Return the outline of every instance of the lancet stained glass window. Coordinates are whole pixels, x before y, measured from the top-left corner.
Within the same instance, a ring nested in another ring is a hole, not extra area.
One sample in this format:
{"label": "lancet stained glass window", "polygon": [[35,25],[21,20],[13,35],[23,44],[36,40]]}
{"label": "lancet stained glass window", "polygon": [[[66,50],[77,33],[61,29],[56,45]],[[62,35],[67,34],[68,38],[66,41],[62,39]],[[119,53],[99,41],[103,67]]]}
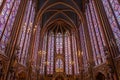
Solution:
{"label": "lancet stained glass window", "polygon": [[19,5],[21,0],[13,0],[9,1],[11,0],[6,0],[5,4],[0,15],[0,47],[3,52],[5,49],[5,47],[9,39],[9,38],[13,25],[17,12]]}
{"label": "lancet stained glass window", "polygon": [[62,53],[63,49],[62,51],[63,47],[63,41],[62,34],[60,33],[58,33],[56,37],[56,53],[58,54],[62,54]]}
{"label": "lancet stained glass window", "polygon": [[63,72],[63,61],[60,59],[59,58],[56,62],[56,72]]}
{"label": "lancet stained glass window", "polygon": [[72,63],[71,65],[72,60],[71,57],[72,59],[71,52],[71,44],[73,43],[70,43],[70,34],[71,33],[67,32],[65,34],[65,62],[66,66],[65,64],[66,72],[66,74],[71,75],[72,73]]}
{"label": "lancet stained glass window", "polygon": [[22,64],[26,65],[26,61],[28,54],[27,56],[30,41],[31,33],[33,25],[34,15],[35,17],[35,11],[34,4],[32,4],[32,0],[28,1],[25,12],[23,20],[21,27],[20,36],[19,34],[19,39],[18,43],[20,47],[19,56],[19,62]]}
{"label": "lancet stained glass window", "polygon": [[54,62],[54,33],[50,33],[49,35],[48,44],[48,50],[47,61],[46,61],[48,65],[47,66],[47,74],[53,74]]}
{"label": "lancet stained glass window", "polygon": [[109,22],[111,26],[111,28],[115,37],[117,45],[119,49],[120,52],[120,5],[118,1],[119,0],[102,0],[104,7],[104,8],[106,12],[106,14],[108,18]]}
{"label": "lancet stained glass window", "polygon": [[104,47],[105,44],[103,36],[101,29],[101,26],[99,21],[98,18],[97,14],[95,9],[93,0],[90,0],[89,4],[87,5],[86,14],[88,26],[88,28],[90,35],[92,47],[94,58],[95,64],[97,65],[102,63],[105,62],[105,58]]}

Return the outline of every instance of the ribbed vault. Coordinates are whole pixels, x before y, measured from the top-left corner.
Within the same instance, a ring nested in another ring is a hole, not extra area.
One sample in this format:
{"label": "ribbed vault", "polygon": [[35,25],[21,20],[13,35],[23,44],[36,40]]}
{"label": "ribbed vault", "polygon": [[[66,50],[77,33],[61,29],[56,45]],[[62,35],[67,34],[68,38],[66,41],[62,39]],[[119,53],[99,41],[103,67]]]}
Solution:
{"label": "ribbed vault", "polygon": [[66,0],[49,0],[43,1],[45,0],[39,0],[38,3],[38,8],[39,6],[38,11],[38,13],[36,17],[35,24],[35,25],[42,24],[41,29],[42,27],[42,32],[46,31],[44,30],[49,28],[47,27],[53,24],[56,25],[54,24],[60,23],[57,21],[62,21],[64,23],[66,24],[62,24],[63,26],[67,24],[69,24],[72,28],[77,29],[77,28],[79,25],[82,20],[83,22],[83,20],[82,16],[83,18],[82,12],[81,12],[83,7],[82,4],[83,4],[82,0],[68,0],[70,1]]}

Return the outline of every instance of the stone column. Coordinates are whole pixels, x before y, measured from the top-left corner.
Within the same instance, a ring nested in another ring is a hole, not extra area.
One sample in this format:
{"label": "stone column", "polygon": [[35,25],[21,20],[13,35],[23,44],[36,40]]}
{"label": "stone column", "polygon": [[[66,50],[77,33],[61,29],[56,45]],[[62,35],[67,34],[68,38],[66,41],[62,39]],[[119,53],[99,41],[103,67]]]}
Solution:
{"label": "stone column", "polygon": [[94,80],[93,77],[93,72],[94,62],[93,58],[94,60],[93,55],[92,48],[90,39],[89,30],[88,29],[86,17],[84,13],[83,12],[84,21],[82,21],[82,24],[83,30],[85,34],[86,45],[88,53],[88,59],[89,57],[88,62],[89,60],[88,65],[89,69],[88,67],[89,74],[89,78],[90,80]]}

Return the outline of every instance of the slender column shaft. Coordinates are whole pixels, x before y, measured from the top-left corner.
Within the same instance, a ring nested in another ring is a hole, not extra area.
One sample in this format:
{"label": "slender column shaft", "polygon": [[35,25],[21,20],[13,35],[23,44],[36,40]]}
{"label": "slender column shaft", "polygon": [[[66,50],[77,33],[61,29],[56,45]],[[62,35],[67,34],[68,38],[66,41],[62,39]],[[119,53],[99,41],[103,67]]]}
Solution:
{"label": "slender column shaft", "polygon": [[86,45],[88,53],[86,54],[88,54],[89,62],[88,61],[89,69],[88,68],[89,71],[90,79],[93,80],[93,69],[94,63],[93,56],[92,52],[93,54],[92,50],[92,46],[91,45],[89,33],[88,29],[87,22],[85,14],[83,14],[84,18],[84,21],[82,25],[84,26],[83,29],[85,34],[83,35],[85,35]]}

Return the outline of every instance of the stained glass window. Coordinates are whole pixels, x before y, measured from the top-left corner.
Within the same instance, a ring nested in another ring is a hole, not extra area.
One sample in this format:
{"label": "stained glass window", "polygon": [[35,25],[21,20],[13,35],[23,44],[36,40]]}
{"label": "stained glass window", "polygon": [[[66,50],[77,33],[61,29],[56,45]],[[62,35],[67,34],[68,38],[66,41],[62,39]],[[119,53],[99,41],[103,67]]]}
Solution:
{"label": "stained glass window", "polygon": [[72,62],[74,65],[74,72],[75,74],[79,74],[79,70],[78,57],[78,51],[77,50],[76,37],[74,32],[72,35],[72,43],[73,55],[73,62]]}
{"label": "stained glass window", "polygon": [[[93,1],[93,0],[90,2],[90,6],[93,19],[94,27],[97,39],[97,43],[99,47],[100,52],[99,50],[100,54],[96,57],[98,58],[102,61],[100,62],[104,62],[105,60],[105,56],[104,49],[103,49],[105,44],[104,39],[102,34],[100,22],[99,22],[97,14],[95,8]],[[92,9],[93,9],[93,10],[92,11]]]}
{"label": "stained glass window", "polygon": [[11,0],[6,0],[6,2],[1,13],[0,18],[0,47],[3,52],[5,48],[5,44],[6,45],[10,35],[13,25],[17,12],[19,5],[21,0],[13,0],[9,1]]}
{"label": "stained glass window", "polygon": [[71,33],[67,32],[65,34],[65,42],[64,40],[65,44],[65,69],[66,67],[65,71],[66,69],[66,74],[70,75],[71,73],[72,75],[72,63],[71,65],[72,60],[71,57],[72,59],[71,54],[71,47],[70,38],[70,34]]}
{"label": "stained glass window", "polygon": [[88,13],[87,14],[88,26],[89,31],[92,45],[92,48],[94,56],[94,60],[97,66],[98,62],[98,61],[96,57],[98,52],[98,50],[95,45],[96,45],[96,39],[94,34],[96,34],[92,32],[94,31],[91,30],[92,25],[93,26],[90,14],[89,11],[90,13],[89,7],[87,7],[87,11]]}
{"label": "stained glass window", "polygon": [[[46,62],[46,57],[47,53],[46,55],[47,49],[46,45],[47,47],[47,35],[45,35],[43,42],[44,45],[42,46],[41,57],[40,72],[42,74],[46,73],[45,72],[45,66],[48,65],[49,65],[47,61]],[[50,62],[49,59],[48,61]]]}
{"label": "stained glass window", "polygon": [[63,40],[62,35],[63,34],[59,33],[56,35],[56,53],[58,54],[62,54],[62,50],[63,52],[62,48],[63,50],[63,42],[62,38]]}
{"label": "stained glass window", "polygon": [[61,59],[57,59],[56,64],[56,72],[63,72],[63,61]]}
{"label": "stained glass window", "polygon": [[108,0],[108,1],[112,7],[112,9],[114,12],[116,18],[120,26],[120,5],[118,1],[119,0]]}
{"label": "stained glass window", "polygon": [[20,33],[19,38],[19,39],[18,43],[20,47],[19,56],[19,60],[21,64],[26,65],[26,61],[28,54],[27,56],[30,41],[31,31],[33,26],[33,22],[35,14],[35,9],[33,3],[32,5],[32,0],[31,0],[29,1],[28,1],[26,9],[23,20]]}
{"label": "stained glass window", "polygon": [[[115,37],[117,45],[119,49],[120,52],[120,26],[119,28],[120,24],[120,3],[119,5],[118,0],[102,0],[104,7],[105,10],[110,24],[111,26],[111,28]],[[116,19],[117,19],[117,20],[116,21]]]}
{"label": "stained glass window", "polygon": [[50,33],[48,43],[48,57],[47,55],[48,59],[47,60],[49,64],[47,66],[47,74],[53,74],[54,64],[54,33]]}
{"label": "stained glass window", "polygon": [[98,19],[98,16],[96,12],[93,0],[90,0],[89,4],[87,5],[86,14],[88,26],[89,31],[91,40],[92,47],[94,58],[95,64],[97,65],[102,63],[105,62],[105,58],[104,47],[105,43],[102,32],[100,23]]}

